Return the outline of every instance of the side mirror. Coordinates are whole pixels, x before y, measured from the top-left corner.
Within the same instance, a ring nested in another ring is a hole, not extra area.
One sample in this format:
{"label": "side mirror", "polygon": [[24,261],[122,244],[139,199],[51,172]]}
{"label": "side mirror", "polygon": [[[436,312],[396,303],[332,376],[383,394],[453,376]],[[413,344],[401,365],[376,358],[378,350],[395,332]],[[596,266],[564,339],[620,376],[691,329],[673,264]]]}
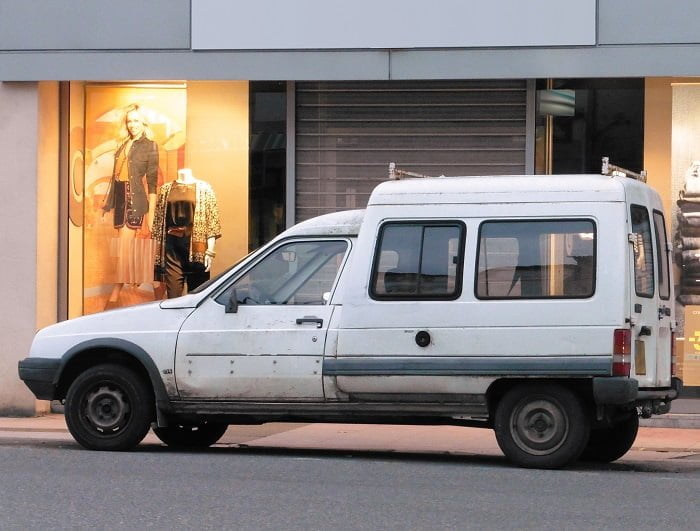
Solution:
{"label": "side mirror", "polygon": [[237,313],[238,307],[238,303],[236,290],[237,289],[233,288],[230,295],[225,307],[225,313]]}

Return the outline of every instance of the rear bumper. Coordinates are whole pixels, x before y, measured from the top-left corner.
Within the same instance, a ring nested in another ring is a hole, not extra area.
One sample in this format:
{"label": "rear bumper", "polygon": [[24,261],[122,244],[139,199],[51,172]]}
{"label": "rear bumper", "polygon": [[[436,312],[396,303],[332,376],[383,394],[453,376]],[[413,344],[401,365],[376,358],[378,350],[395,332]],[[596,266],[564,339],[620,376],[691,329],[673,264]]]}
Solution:
{"label": "rear bumper", "polygon": [[18,362],[18,370],[20,378],[38,399],[49,400],[55,399],[56,385],[61,366],[61,360],[48,358],[26,358]]}
{"label": "rear bumper", "polygon": [[642,406],[650,402],[660,402],[667,403],[677,398],[682,387],[682,383],[680,379],[673,377],[671,387],[639,389],[637,380],[625,377],[595,377],[593,380],[593,397],[597,405],[620,405],[633,404]]}

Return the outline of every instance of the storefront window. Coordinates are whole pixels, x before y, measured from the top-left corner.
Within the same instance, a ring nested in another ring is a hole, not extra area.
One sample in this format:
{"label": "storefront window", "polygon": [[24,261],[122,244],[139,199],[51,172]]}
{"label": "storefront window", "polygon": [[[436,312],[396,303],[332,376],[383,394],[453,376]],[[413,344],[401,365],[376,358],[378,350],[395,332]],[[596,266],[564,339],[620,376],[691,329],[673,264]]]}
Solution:
{"label": "storefront window", "polygon": [[249,247],[251,251],[271,240],[285,229],[286,152],[286,82],[250,82],[250,125],[251,129],[250,148],[250,216]]}
{"label": "storefront window", "polygon": [[[644,79],[555,79],[538,81],[538,109],[536,127],[536,173],[568,174],[595,173],[600,171],[602,157],[607,156],[617,165],[638,171],[643,167],[644,131]],[[558,105],[550,105],[554,101]]]}
{"label": "storefront window", "polygon": [[[247,81],[226,82],[124,83],[71,83],[71,136],[83,136],[70,141],[71,158],[83,171],[72,169],[70,188],[82,190],[82,211],[79,215],[71,211],[71,226],[69,236],[69,307],[78,308],[77,295],[82,299],[82,314],[176,296],[191,290],[247,253],[249,245],[250,89]],[[78,294],[74,284],[81,281],[83,291]],[[75,279],[75,270],[82,272],[81,278]],[[74,127],[81,117],[82,127]]]}

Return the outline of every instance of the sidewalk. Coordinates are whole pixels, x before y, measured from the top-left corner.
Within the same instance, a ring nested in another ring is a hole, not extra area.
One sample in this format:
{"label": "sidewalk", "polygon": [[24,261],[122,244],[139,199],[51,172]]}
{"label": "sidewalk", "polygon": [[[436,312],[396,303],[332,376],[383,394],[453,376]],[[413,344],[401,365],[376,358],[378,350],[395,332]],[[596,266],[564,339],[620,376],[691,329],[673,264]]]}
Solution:
{"label": "sidewalk", "polygon": [[[440,454],[502,456],[492,430],[449,426],[404,426],[390,425],[269,423],[258,426],[231,426],[219,443],[224,446],[258,448],[394,452]],[[665,459],[700,454],[700,429],[652,427],[641,427],[633,448],[623,459]],[[0,439],[19,439],[72,441],[62,415],[52,414],[43,417],[23,418],[0,418]],[[158,444],[159,440],[150,432],[143,444]]]}

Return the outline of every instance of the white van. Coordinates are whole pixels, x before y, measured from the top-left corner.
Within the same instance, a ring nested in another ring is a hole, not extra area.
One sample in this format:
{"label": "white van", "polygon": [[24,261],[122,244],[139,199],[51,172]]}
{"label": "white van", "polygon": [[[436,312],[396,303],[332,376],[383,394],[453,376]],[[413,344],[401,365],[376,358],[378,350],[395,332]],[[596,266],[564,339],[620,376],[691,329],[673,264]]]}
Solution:
{"label": "white van", "polygon": [[615,173],[611,175],[501,176],[394,180],[378,185],[366,209],[325,215],[295,226],[195,292],[179,298],[82,317],[44,328],[35,337],[29,357],[19,363],[20,376],[39,399],[63,399],[68,427],[81,446],[98,450],[124,450],[139,444],[153,423],[156,436],[173,447],[203,447],[216,443],[229,425],[282,421],[460,425],[493,428],[503,453],[519,466],[553,468],[565,466],[580,458],[611,462],[626,453],[636,437],[640,416],[667,413],[682,384],[673,374],[674,316],[670,253],[661,201],[656,192],[644,183]]}

